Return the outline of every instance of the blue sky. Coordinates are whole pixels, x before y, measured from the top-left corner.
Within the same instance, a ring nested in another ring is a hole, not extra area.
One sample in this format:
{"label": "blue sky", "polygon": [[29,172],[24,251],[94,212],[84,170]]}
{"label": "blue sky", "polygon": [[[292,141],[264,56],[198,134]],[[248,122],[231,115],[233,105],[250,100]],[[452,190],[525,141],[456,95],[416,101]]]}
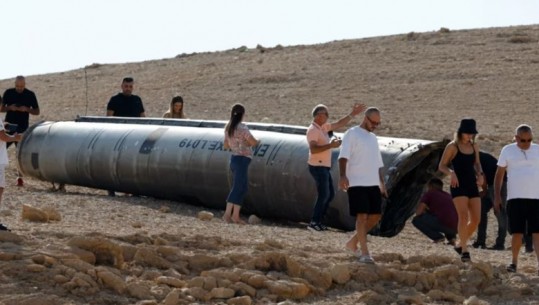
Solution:
{"label": "blue sky", "polygon": [[269,47],[279,44],[284,46],[322,43],[331,41],[417,32],[435,31],[444,26],[452,30],[521,25],[539,24],[539,1],[533,0],[466,0],[441,1],[431,0],[372,0],[368,1],[356,0],[265,0],[150,0],[146,1],[106,0],[81,1],[77,0],[7,0],[0,2],[0,26],[2,45],[0,60],[0,79],[12,78],[19,74],[26,75],[42,74],[77,69],[93,63],[119,63],[168,58],[185,53],[225,50],[242,46],[253,48],[258,44]]}

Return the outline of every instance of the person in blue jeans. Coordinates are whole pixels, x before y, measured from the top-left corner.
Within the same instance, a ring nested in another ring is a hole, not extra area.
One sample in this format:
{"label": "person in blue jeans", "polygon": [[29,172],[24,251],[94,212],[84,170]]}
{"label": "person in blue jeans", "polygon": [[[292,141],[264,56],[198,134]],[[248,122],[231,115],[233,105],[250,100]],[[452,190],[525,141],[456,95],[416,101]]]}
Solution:
{"label": "person in blue jeans", "polygon": [[330,172],[331,168],[331,150],[341,145],[341,139],[335,137],[331,138],[329,133],[335,130],[343,127],[350,122],[352,118],[363,111],[367,107],[362,104],[355,104],[348,115],[333,123],[328,123],[329,113],[328,108],[322,104],[318,104],[312,111],[313,120],[306,133],[307,141],[309,145],[309,154],[308,165],[309,171],[315,181],[317,190],[317,197],[314,205],[313,212],[310,223],[307,228],[312,231],[322,231],[327,230],[327,226],[322,223],[324,217],[335,194],[332,177]]}
{"label": "person in blue jeans", "polygon": [[240,210],[246,194],[248,190],[248,170],[253,154],[252,147],[257,146],[260,142],[251,133],[246,125],[242,123],[245,112],[245,107],[241,104],[234,104],[231,110],[231,115],[229,120],[225,127],[224,148],[232,150],[232,155],[230,159],[230,168],[233,174],[233,182],[231,190],[226,200],[226,209],[222,219],[229,223],[232,222],[238,224],[246,224],[240,217]]}
{"label": "person in blue jeans", "polygon": [[438,178],[431,178],[427,184],[427,191],[421,198],[416,210],[416,216],[412,219],[412,224],[435,243],[440,243],[447,239],[448,243],[454,245],[456,239],[458,223],[458,217],[451,195],[443,190],[443,182]]}

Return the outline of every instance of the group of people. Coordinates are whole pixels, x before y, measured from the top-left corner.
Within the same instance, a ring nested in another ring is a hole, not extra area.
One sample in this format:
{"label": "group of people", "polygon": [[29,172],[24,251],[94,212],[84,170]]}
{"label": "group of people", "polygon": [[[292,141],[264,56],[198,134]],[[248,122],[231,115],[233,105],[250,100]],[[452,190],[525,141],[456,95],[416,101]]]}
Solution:
{"label": "group of people", "polygon": [[439,171],[450,177],[450,195],[442,190],[442,180],[433,177],[428,183],[428,190],[421,199],[412,224],[436,243],[447,239],[464,262],[470,261],[469,240],[477,230],[477,240],[471,245],[476,248],[485,248],[487,217],[488,211],[493,208],[498,221],[498,234],[494,245],[488,249],[497,250],[504,250],[507,231],[511,233],[511,242],[512,262],[506,267],[509,272],[517,272],[518,259],[522,243],[526,241],[526,252],[535,251],[539,267],[539,184],[539,145],[532,143],[533,137],[532,127],[523,123],[516,128],[514,138],[515,142],[504,146],[498,159],[484,152],[480,152],[478,144],[475,140],[477,133],[475,119],[463,119],[457,132],[456,138],[445,147],[439,166]]}
{"label": "group of people", "polygon": [[[539,145],[532,143],[533,135],[531,127],[525,124],[518,126],[515,132],[515,143],[509,144],[502,149],[499,160],[481,151],[475,139],[478,133],[475,120],[468,118],[461,120],[455,138],[445,148],[438,166],[441,176],[450,176],[450,194],[443,190],[443,181],[435,176],[427,182],[427,191],[420,200],[412,224],[436,243],[446,241],[453,246],[463,262],[472,261],[468,246],[469,240],[479,227],[477,239],[472,246],[485,248],[487,216],[488,211],[493,208],[498,220],[498,234],[495,244],[489,249],[504,250],[507,227],[512,235],[511,243],[512,261],[507,267],[508,272],[516,272],[519,253],[523,240],[527,241],[526,252],[534,250],[539,264],[539,181]],[[317,187],[317,196],[308,230],[323,231],[327,229],[322,220],[335,194],[331,173],[331,149],[341,147],[338,159],[340,176],[338,185],[340,189],[347,192],[350,215],[356,218],[356,230],[345,246],[357,255],[361,263],[375,263],[368,249],[366,235],[380,221],[382,198],[387,195],[383,177],[383,163],[374,130],[381,122],[380,111],[373,107],[368,108],[364,105],[355,105],[351,113],[334,123],[328,123],[328,107],[319,104],[312,111],[313,120],[307,131],[309,150],[308,167]],[[364,117],[360,124],[347,130],[342,139],[332,138],[328,133],[345,125],[356,115],[364,111]]]}
{"label": "group of people", "polygon": [[[13,143],[17,144],[22,138],[22,134],[29,128],[29,119],[30,115],[40,115],[40,110],[36,94],[32,91],[26,88],[26,80],[24,76],[17,76],[14,83],[14,87],[6,90],[0,98],[0,112],[6,112],[5,120],[0,119],[0,204],[3,192],[6,185],[5,170],[8,165],[8,158],[7,149]],[[107,105],[106,116],[129,117],[145,117],[145,112],[141,97],[133,94],[134,86],[134,78],[127,77],[122,80],[121,87],[121,92],[111,98]],[[163,114],[163,118],[186,118],[183,105],[184,103],[182,96],[176,96],[171,99],[169,109]],[[20,187],[24,186],[23,174],[17,169],[17,176],[16,185]],[[65,184],[59,184],[57,188],[53,182],[53,190],[65,191]],[[0,223],[0,230],[8,230],[6,225]],[[109,195],[114,196],[115,194],[113,190],[109,190]]]}
{"label": "group of people", "polygon": [[[517,270],[519,250],[526,235],[535,249],[539,265],[539,167],[539,145],[532,143],[533,135],[531,127],[527,125],[519,125],[515,132],[515,143],[504,146],[498,160],[488,154],[481,152],[475,139],[477,134],[476,123],[474,119],[462,119],[455,138],[447,145],[442,155],[438,169],[441,174],[450,177],[450,194],[443,191],[443,181],[435,176],[427,182],[428,191],[421,198],[412,224],[436,243],[446,241],[453,246],[463,262],[470,262],[469,240],[479,227],[477,238],[472,246],[485,248],[487,213],[493,207],[498,219],[498,237],[492,249],[503,250],[507,226],[511,235],[512,261],[506,269],[513,272]],[[317,195],[308,229],[317,233],[328,229],[324,222],[324,217],[335,195],[334,183],[330,172],[332,149],[340,147],[338,159],[339,175],[338,187],[347,193],[350,215],[355,218],[355,232],[344,246],[359,256],[359,261],[363,263],[374,263],[367,244],[367,233],[378,224],[381,217],[382,199],[388,196],[384,181],[382,157],[374,131],[381,123],[381,113],[379,109],[361,104],[354,104],[349,114],[334,122],[329,123],[329,108],[321,103],[312,110],[313,119],[305,134],[309,149],[308,168],[316,185]],[[224,147],[232,152],[229,165],[233,176],[233,183],[226,201],[226,207],[223,219],[227,222],[246,224],[239,215],[248,187],[248,168],[253,156],[253,147],[260,144],[244,123],[245,107],[241,104],[234,104],[231,109],[230,118],[224,129]],[[0,140],[9,144],[0,146],[0,203],[5,183],[5,168],[8,162],[6,147],[21,140],[21,134],[28,128],[29,115],[40,115],[36,95],[25,87],[25,78],[19,75],[15,80],[15,88],[6,90],[1,101],[0,112],[6,112],[5,123],[0,119]],[[130,117],[145,117],[145,111],[141,98],[133,94],[134,78],[126,77],[121,82],[121,92],[111,98],[107,105],[107,116]],[[163,118],[185,118],[183,97],[177,96],[171,99],[169,110],[163,114]],[[333,136],[333,131],[345,127],[355,116],[364,113],[361,123],[347,130],[342,139]],[[18,174],[17,185],[23,186],[22,174]],[[7,230],[6,226],[0,224],[0,230]],[[110,190],[108,195],[114,195],[114,191]]]}

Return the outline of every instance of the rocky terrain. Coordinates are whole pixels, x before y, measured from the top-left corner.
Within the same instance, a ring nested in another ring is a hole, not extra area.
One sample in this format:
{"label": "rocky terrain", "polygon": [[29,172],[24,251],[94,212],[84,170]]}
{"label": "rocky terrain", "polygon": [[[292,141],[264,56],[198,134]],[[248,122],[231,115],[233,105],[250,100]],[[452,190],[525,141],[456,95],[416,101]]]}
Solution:
{"label": "rocky terrain", "polygon": [[[0,233],[0,304],[231,304],[539,304],[539,279],[537,261],[534,255],[522,253],[518,273],[508,274],[504,268],[510,260],[510,251],[472,250],[473,263],[463,264],[450,246],[431,243],[409,224],[394,238],[368,237],[376,265],[360,265],[355,256],[345,250],[344,245],[351,233],[336,230],[315,234],[305,229],[305,225],[272,219],[253,220],[253,225],[239,226],[221,221],[222,211],[205,209],[177,202],[126,196],[108,197],[106,191],[67,185],[67,192],[53,192],[49,183],[27,177],[24,188],[14,186],[16,164],[15,151],[10,147],[10,164],[6,174],[8,182],[0,208],[0,220],[13,231]],[[539,25],[454,31],[442,27],[439,31],[333,42],[307,46],[260,46],[255,49],[241,48],[219,52],[179,55],[174,58],[122,64],[89,63],[85,68],[53,74],[27,76],[27,87],[37,93],[42,115],[31,118],[34,123],[43,120],[72,120],[78,115],[103,115],[109,98],[118,92],[123,76],[133,76],[136,82],[135,93],[142,97],[148,116],[161,117],[174,95],[183,95],[188,118],[226,120],[230,105],[239,101],[247,107],[247,120],[307,126],[311,119],[310,111],[318,102],[330,106],[331,119],[345,115],[355,101],[382,109],[382,124],[376,134],[384,136],[438,140],[452,137],[462,117],[472,117],[477,120],[480,146],[495,155],[512,139],[513,129],[522,122],[536,127],[539,71]],[[496,220],[491,214],[487,244],[493,244]],[[13,86],[13,79],[0,80],[1,91]]]}

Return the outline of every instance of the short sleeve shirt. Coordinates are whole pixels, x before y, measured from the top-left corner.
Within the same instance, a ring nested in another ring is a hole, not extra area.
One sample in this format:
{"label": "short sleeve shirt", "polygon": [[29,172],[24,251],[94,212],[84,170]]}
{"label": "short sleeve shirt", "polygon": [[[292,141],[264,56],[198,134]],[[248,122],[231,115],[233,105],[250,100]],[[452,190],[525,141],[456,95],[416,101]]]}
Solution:
{"label": "short sleeve shirt", "polygon": [[225,130],[225,138],[228,142],[231,149],[233,155],[245,156],[251,158],[253,154],[252,150],[248,143],[247,139],[249,139],[252,135],[248,128],[244,123],[239,123],[232,137],[229,137],[227,132]]}
{"label": "short sleeve shirt", "polygon": [[113,110],[113,116],[122,117],[140,117],[141,114],[145,112],[142,101],[140,97],[136,95],[129,95],[129,96],[119,93],[111,98],[107,106],[107,110]]}
{"label": "short sleeve shirt", "polygon": [[498,161],[498,166],[506,168],[507,174],[507,199],[514,199],[518,198],[523,199],[539,199],[539,145],[532,143],[528,150],[524,150],[520,149],[515,142],[504,147],[501,152]]}
{"label": "short sleeve shirt", "polygon": [[[19,106],[25,106],[30,108],[35,109],[39,108],[38,103],[36,96],[32,91],[25,88],[21,93],[17,92],[15,88],[11,88],[6,90],[4,94],[2,103],[6,106],[14,105]],[[29,112],[11,111],[6,111],[5,121],[7,122],[18,125],[17,132],[20,133],[25,132],[29,125]]]}
{"label": "short sleeve shirt", "polygon": [[358,126],[356,126],[346,131],[344,135],[339,156],[339,159],[343,158],[347,159],[346,175],[349,181],[349,186],[380,186],[379,169],[384,166],[376,135]]}
{"label": "short sleeve shirt", "polygon": [[[325,145],[331,142],[328,133],[329,130],[330,132],[331,124],[327,123],[321,126],[313,122],[309,127],[306,134],[308,144],[314,140],[318,145]],[[332,150],[328,149],[318,153],[312,153],[309,149],[309,155],[308,164],[312,166],[318,166],[331,167],[331,156]]]}

